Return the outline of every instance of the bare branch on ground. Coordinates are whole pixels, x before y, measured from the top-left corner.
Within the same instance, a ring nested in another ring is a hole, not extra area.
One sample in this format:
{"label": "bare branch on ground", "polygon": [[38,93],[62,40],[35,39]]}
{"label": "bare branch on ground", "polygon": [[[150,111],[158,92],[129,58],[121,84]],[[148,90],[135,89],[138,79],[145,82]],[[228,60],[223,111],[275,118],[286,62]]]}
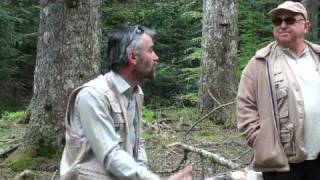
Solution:
{"label": "bare branch on ground", "polygon": [[17,145],[10,146],[6,149],[4,151],[0,152],[0,156],[1,158],[5,157],[9,154],[16,150],[18,148],[20,144],[15,144]]}
{"label": "bare branch on ground", "polygon": [[240,165],[240,164],[235,163],[230,160],[227,159],[217,154],[212,153],[208,151],[198,148],[194,147],[184,144],[177,142],[175,143],[173,143],[167,146],[170,148],[175,147],[180,147],[186,151],[188,151],[196,153],[203,157],[208,158],[209,158],[214,162],[231,169],[235,169],[241,166]]}

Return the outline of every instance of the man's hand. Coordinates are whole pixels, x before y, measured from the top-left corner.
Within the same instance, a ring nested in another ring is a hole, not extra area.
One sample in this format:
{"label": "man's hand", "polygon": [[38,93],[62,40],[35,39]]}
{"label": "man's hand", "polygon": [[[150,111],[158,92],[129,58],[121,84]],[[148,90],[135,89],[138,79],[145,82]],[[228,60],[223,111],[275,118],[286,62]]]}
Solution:
{"label": "man's hand", "polygon": [[190,165],[174,174],[169,177],[168,180],[192,180],[192,166]]}

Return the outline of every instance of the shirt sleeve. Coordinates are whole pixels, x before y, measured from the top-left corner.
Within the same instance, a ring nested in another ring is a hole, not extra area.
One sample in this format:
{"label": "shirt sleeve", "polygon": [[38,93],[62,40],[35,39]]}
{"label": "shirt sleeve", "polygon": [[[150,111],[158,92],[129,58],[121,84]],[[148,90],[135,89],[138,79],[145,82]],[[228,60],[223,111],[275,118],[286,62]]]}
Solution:
{"label": "shirt sleeve", "polygon": [[137,162],[139,165],[144,167],[147,168],[147,157],[144,144],[144,138],[143,140],[141,137],[140,142],[138,149],[138,153]]}
{"label": "shirt sleeve", "polygon": [[76,98],[75,107],[76,114],[78,114],[83,130],[84,134],[88,140],[90,144],[95,155],[102,165],[107,172],[119,178],[119,179],[134,180],[138,179],[141,180],[158,180],[159,176],[156,175],[149,171],[143,166],[138,163],[126,152],[120,148],[119,143],[121,143],[121,139],[119,135],[115,132],[112,118],[110,114],[110,107],[107,99],[93,88],[88,87],[81,90]]}

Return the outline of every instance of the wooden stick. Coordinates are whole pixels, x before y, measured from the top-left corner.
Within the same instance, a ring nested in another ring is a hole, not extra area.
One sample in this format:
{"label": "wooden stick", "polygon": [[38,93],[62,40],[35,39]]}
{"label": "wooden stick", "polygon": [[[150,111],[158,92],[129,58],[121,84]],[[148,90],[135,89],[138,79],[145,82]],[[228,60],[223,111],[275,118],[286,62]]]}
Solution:
{"label": "wooden stick", "polygon": [[15,144],[17,145],[10,146],[6,149],[4,151],[0,152],[0,157],[4,157],[8,154],[14,151],[18,148],[20,144]]}
{"label": "wooden stick", "polygon": [[54,179],[58,170],[55,170],[55,171],[52,176],[51,179],[51,180],[55,180]]}
{"label": "wooden stick", "polygon": [[241,166],[240,165],[240,164],[235,163],[230,160],[226,159],[223,157],[217,154],[212,153],[208,151],[198,148],[194,147],[184,144],[177,142],[175,143],[171,143],[173,144],[168,145],[168,147],[181,147],[185,150],[199,154],[204,157],[212,159],[212,161],[226,167],[231,169],[235,169]]}

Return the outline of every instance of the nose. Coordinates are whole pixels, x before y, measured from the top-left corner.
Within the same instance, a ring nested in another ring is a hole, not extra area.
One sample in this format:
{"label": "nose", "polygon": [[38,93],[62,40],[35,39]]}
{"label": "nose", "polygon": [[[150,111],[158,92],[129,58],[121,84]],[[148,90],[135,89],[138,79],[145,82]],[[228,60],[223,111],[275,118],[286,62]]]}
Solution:
{"label": "nose", "polygon": [[155,52],[153,52],[153,60],[157,62],[159,59],[159,58]]}
{"label": "nose", "polygon": [[287,27],[287,25],[285,21],[282,21],[280,25],[281,28],[283,28]]}

